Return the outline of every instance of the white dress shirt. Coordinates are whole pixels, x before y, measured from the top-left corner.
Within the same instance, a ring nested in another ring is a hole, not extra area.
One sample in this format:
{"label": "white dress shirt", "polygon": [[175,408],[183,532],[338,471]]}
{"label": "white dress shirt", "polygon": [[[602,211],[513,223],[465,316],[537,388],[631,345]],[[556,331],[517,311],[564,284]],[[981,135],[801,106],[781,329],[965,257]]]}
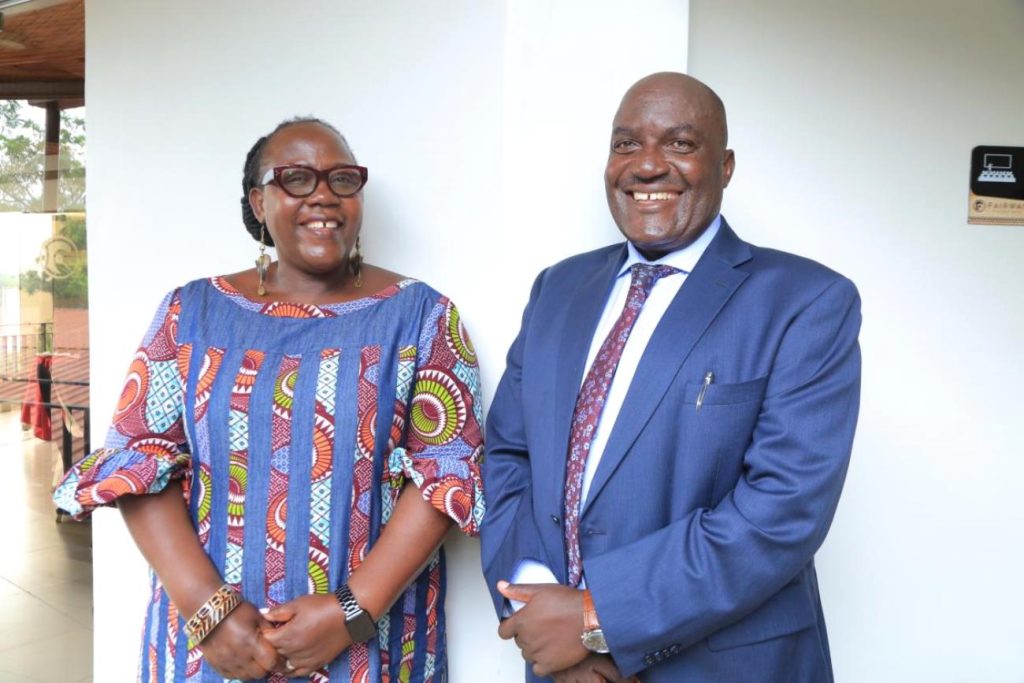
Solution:
{"label": "white dress shirt", "polygon": [[[656,281],[650,294],[640,312],[624,347],[608,392],[603,410],[586,460],[580,505],[585,505],[593,479],[635,373],[644,352],[658,324],[672,301],[720,228],[721,218],[719,214],[700,237],[688,246],[669,253],[654,261],[648,261],[632,243],[627,243],[628,256],[619,270],[591,342],[586,365],[588,371],[605,339],[614,326],[625,305],[631,281],[630,269],[637,263],[671,266],[681,271],[661,278]],[[527,559],[521,562],[511,578],[512,583],[555,583],[557,579],[548,567],[536,561]],[[520,606],[513,602],[512,607],[517,610]],[[585,577],[580,587],[585,587]]]}
{"label": "white dress shirt", "polygon": [[611,331],[625,306],[631,282],[631,269],[634,264],[667,265],[682,271],[658,279],[640,312],[624,347],[606,397],[606,401],[587,456],[582,487],[580,506],[585,505],[593,479],[633,378],[643,354],[661,318],[719,229],[721,218],[717,215],[711,224],[698,239],[686,247],[667,254],[655,261],[646,260],[632,243],[627,243],[628,256],[618,273],[591,342],[586,365],[589,371],[606,337]]}

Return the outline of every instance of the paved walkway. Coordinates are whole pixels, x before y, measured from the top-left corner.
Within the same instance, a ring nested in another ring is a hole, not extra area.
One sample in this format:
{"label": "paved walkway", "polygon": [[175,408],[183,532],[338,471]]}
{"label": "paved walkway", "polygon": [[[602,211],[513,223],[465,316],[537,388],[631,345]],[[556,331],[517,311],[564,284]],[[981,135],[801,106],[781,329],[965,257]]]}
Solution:
{"label": "paved walkway", "polygon": [[57,442],[43,442],[20,430],[20,410],[13,409],[0,414],[0,531],[3,535],[0,556],[0,683],[92,683],[92,575],[91,530],[90,525],[66,521],[59,525],[49,496],[54,463],[58,459]]}

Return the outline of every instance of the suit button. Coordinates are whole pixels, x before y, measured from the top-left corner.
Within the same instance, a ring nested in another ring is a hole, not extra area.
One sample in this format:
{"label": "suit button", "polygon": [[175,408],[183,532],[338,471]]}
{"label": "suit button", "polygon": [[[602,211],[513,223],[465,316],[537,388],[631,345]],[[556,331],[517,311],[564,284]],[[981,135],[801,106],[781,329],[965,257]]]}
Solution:
{"label": "suit button", "polygon": [[558,526],[561,524],[561,520],[559,516],[555,515],[551,515],[551,521],[552,521],[554,525]]}

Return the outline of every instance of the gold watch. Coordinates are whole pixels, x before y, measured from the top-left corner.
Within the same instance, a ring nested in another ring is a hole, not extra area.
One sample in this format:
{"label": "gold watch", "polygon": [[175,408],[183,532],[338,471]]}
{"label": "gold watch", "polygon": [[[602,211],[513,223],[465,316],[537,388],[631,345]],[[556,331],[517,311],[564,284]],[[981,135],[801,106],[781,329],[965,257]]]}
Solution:
{"label": "gold watch", "polygon": [[608,654],[610,650],[598,620],[596,609],[590,590],[583,590],[583,613],[584,629],[581,638],[582,645],[589,651],[600,654]]}

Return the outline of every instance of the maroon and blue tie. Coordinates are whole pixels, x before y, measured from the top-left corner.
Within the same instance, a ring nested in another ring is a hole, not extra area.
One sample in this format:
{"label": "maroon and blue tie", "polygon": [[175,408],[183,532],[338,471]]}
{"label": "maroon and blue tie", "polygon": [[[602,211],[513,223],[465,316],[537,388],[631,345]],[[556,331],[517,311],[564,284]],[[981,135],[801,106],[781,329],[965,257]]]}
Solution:
{"label": "maroon and blue tie", "polygon": [[582,488],[587,459],[617,366],[628,338],[643,306],[657,280],[665,276],[682,271],[669,266],[637,263],[631,267],[631,282],[625,306],[611,331],[603,342],[589,370],[578,394],[573,416],[567,461],[564,507],[564,526],[568,565],[568,579],[571,586],[579,585],[582,575],[582,565],[579,541],[579,525]]}

